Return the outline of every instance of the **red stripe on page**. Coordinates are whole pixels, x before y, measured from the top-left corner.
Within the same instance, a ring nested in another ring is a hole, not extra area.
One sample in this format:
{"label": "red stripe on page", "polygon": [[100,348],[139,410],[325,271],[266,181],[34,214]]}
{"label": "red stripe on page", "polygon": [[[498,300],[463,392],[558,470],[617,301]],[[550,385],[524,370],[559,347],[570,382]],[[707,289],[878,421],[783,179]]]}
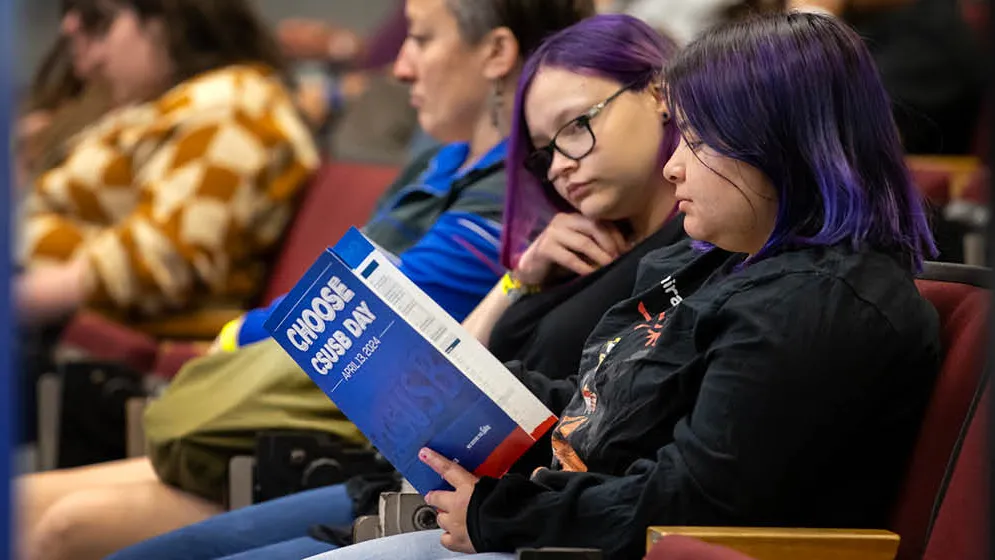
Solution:
{"label": "red stripe on page", "polygon": [[513,464],[535,443],[534,439],[520,427],[516,427],[514,431],[504,439],[478,468],[474,470],[474,474],[479,477],[485,477],[499,478],[504,475]]}
{"label": "red stripe on page", "polygon": [[555,426],[558,421],[558,417],[554,416],[550,416],[549,418],[539,425],[536,429],[532,431],[531,437],[535,440],[539,440],[546,432]]}

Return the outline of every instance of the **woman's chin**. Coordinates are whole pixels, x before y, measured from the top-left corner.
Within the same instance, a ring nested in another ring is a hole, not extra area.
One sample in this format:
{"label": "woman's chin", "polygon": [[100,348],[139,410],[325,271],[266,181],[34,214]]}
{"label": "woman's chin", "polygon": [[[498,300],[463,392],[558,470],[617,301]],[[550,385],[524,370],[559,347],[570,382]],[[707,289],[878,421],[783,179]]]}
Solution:
{"label": "woman's chin", "polygon": [[624,220],[626,216],[620,216],[620,214],[614,206],[606,201],[600,200],[596,193],[583,199],[578,205],[578,209],[583,216],[595,221],[602,221],[606,222]]}
{"label": "woman's chin", "polygon": [[434,136],[437,128],[436,124],[429,114],[423,109],[419,108],[416,114],[419,127],[427,134]]}
{"label": "woman's chin", "polygon": [[685,216],[683,223],[683,226],[686,234],[692,239],[698,241],[711,243],[710,239],[712,238],[704,228],[691,217]]}

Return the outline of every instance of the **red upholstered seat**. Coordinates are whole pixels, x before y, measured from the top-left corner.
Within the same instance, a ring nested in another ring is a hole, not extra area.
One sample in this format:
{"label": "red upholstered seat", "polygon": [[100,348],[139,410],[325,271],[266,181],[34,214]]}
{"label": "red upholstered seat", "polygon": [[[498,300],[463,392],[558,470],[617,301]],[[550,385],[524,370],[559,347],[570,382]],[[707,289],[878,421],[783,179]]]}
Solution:
{"label": "red upholstered seat", "polygon": [[263,300],[267,302],[289,291],[322,250],[337,241],[350,227],[363,225],[373,212],[376,202],[399,173],[397,167],[333,161],[322,167],[302,203],[292,226],[287,233],[282,250],[272,269]]}
{"label": "red upholstered seat", "polygon": [[989,551],[988,532],[990,525],[990,484],[991,468],[988,449],[991,406],[991,395],[990,384],[986,384],[974,410],[957,454],[953,459],[950,477],[926,546],[924,560],[987,560],[991,558]]}
{"label": "red upholstered seat", "polygon": [[952,178],[951,173],[946,170],[938,168],[926,168],[914,166],[911,169],[913,181],[921,194],[933,205],[937,207],[943,207],[950,201],[951,195],[950,191]]}
{"label": "red upholstered seat", "polygon": [[987,343],[987,317],[991,294],[986,288],[990,272],[986,269],[957,265],[931,263],[917,283],[920,291],[935,307],[941,320],[941,336],[944,352],[943,363],[924,417],[921,429],[893,515],[890,529],[902,537],[898,560],[919,560],[923,552],[933,507],[941,488],[945,470],[969,411],[982,375]]}
{"label": "red upholstered seat", "polygon": [[85,311],[78,313],[62,333],[60,341],[61,352],[84,356],[89,359],[127,364],[137,371],[149,371],[155,362],[157,350],[157,341],[152,337],[94,312]]}

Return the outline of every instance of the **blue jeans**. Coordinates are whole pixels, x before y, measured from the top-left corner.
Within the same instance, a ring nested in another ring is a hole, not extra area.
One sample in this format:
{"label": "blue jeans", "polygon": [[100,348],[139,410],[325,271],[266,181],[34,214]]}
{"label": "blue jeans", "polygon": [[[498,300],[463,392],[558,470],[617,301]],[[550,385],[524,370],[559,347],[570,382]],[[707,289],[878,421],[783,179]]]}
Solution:
{"label": "blue jeans", "polygon": [[[208,560],[235,555],[240,559],[254,557],[279,560],[279,547],[269,547],[278,544],[284,547],[293,546],[292,555],[285,558],[294,560],[334,549],[332,545],[307,538],[307,529],[314,525],[346,526],[354,521],[352,502],[346,493],[344,485],[337,485],[301,493],[230,512],[146,541],[109,556],[106,560],[162,560],[180,558],[187,560]],[[266,546],[277,550],[267,552]]]}

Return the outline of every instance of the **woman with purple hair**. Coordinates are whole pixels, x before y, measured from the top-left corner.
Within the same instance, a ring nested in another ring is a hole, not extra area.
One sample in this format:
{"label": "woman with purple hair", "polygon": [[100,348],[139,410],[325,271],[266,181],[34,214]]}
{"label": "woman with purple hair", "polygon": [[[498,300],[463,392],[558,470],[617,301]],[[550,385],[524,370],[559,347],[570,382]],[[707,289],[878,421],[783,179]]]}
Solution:
{"label": "woman with purple hair", "polygon": [[649,252],[685,238],[674,195],[674,185],[663,177],[662,169],[679,142],[679,133],[664,104],[660,79],[665,65],[676,51],[674,43],[637,18],[623,15],[604,15],[588,19],[549,38],[526,62],[518,85],[509,144],[509,172],[502,244],[502,263],[509,271],[463,324],[502,361],[519,361],[555,380],[576,374],[585,340],[611,306],[631,296],[639,260]]}
{"label": "woman with purple hair", "polygon": [[[402,534],[346,547],[318,557],[322,560],[478,558],[511,559],[516,548],[557,546],[598,548],[607,559],[635,559],[643,556],[647,525],[735,525],[870,528],[884,527],[940,361],[937,313],[917,292],[912,276],[935,250],[922,205],[911,184],[886,94],[870,55],[855,32],[829,16],[791,12],[724,25],[707,32],[678,55],[664,76],[667,102],[683,135],[679,146],[664,168],[664,176],[675,185],[686,232],[695,240],[652,252],[642,261],[633,298],[611,308],[589,339],[576,379],[558,381],[517,367],[512,370],[562,418],[552,434],[552,467],[525,458],[504,478],[479,478],[428,449],[420,456],[455,488],[431,493],[425,499],[438,510],[439,531]],[[557,151],[549,169],[567,165]]]}

